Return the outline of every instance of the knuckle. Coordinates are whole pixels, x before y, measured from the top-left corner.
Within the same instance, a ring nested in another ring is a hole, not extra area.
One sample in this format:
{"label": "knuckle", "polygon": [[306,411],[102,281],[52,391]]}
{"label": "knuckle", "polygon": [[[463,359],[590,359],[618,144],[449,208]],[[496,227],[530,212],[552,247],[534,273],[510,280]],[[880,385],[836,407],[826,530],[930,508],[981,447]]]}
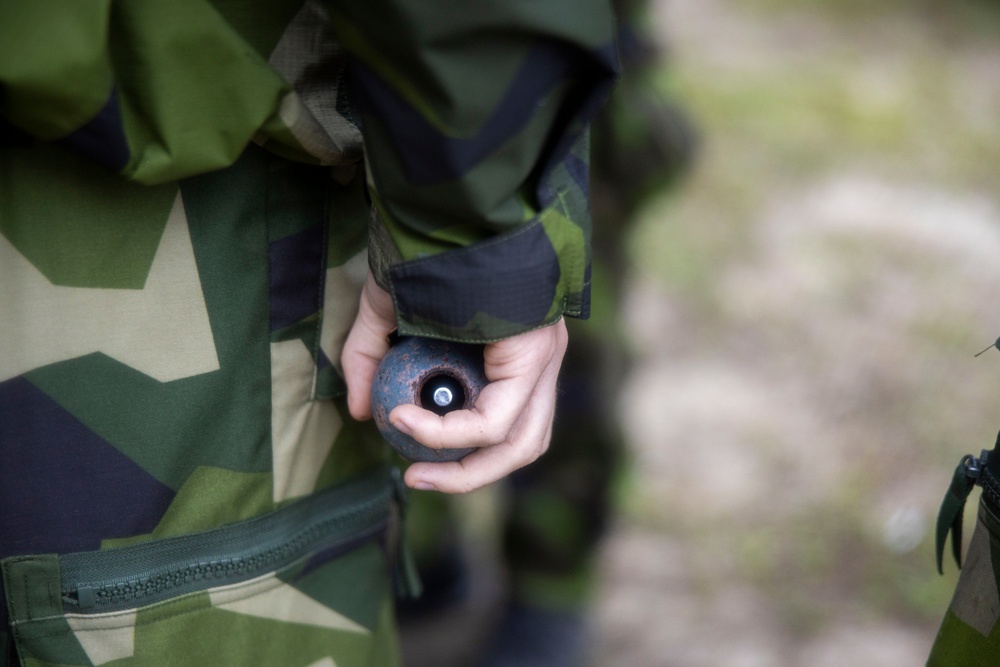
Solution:
{"label": "knuckle", "polygon": [[486,446],[497,446],[508,442],[510,430],[502,425],[495,425],[490,428],[485,428],[481,431],[481,435]]}
{"label": "knuckle", "polygon": [[534,443],[529,446],[522,449],[517,459],[518,467],[523,467],[531,464],[538,460],[542,454],[544,450],[543,446],[539,443]]}

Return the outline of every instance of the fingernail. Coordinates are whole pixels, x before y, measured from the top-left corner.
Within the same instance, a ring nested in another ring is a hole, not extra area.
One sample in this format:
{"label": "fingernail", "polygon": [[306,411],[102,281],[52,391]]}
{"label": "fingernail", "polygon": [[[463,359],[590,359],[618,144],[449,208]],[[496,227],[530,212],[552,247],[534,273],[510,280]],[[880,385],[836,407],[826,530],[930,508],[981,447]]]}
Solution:
{"label": "fingernail", "polygon": [[424,481],[418,481],[413,485],[413,489],[425,491],[431,491],[436,489],[431,483]]}
{"label": "fingernail", "polygon": [[405,435],[410,436],[412,432],[409,426],[404,421],[400,420],[395,421],[391,423],[394,428]]}

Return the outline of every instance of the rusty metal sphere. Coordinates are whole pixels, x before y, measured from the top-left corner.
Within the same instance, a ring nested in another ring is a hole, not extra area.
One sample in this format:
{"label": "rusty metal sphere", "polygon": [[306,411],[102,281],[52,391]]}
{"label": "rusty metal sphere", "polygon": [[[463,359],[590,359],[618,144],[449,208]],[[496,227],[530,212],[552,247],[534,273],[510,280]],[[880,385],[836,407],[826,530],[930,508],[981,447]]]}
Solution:
{"label": "rusty metal sphere", "polygon": [[476,448],[436,450],[426,447],[399,431],[389,423],[389,413],[398,405],[409,403],[442,415],[455,410],[472,408],[482,388],[488,383],[483,368],[483,346],[458,343],[419,337],[399,337],[382,360],[376,373],[371,396],[373,417],[382,435],[399,454],[410,461],[435,462],[458,461]]}

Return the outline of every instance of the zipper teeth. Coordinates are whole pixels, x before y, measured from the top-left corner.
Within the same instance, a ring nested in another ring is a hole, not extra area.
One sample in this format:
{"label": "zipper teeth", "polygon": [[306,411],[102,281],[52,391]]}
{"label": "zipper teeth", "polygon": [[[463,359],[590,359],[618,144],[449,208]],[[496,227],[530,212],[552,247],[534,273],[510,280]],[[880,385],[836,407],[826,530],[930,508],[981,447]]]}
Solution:
{"label": "zipper teeth", "polygon": [[[272,571],[281,565],[290,563],[313,543],[321,539],[324,533],[348,523],[360,522],[384,503],[385,498],[376,498],[366,502],[361,508],[345,516],[332,517],[303,529],[288,541],[259,551],[226,558],[189,563],[166,571],[148,575],[132,577],[117,581],[78,584],[76,588],[65,592],[64,600],[81,608],[102,607],[134,601],[204,580],[223,580],[236,577],[247,580],[257,573]],[[344,541],[345,545],[357,540],[364,540],[379,529],[382,522]]]}
{"label": "zipper teeth", "polygon": [[1000,481],[990,469],[984,465],[979,480],[980,484],[984,493],[990,502],[996,507],[1000,507]]}

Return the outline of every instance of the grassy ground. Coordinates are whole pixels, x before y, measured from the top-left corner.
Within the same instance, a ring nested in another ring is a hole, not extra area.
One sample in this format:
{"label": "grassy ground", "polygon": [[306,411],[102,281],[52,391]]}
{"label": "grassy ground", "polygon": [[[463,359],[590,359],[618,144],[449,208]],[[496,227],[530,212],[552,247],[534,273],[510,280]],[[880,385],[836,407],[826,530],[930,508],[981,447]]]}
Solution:
{"label": "grassy ground", "polygon": [[997,429],[1000,352],[972,358],[1000,334],[1000,216],[995,188],[1000,172],[1000,12],[989,3],[748,0],[668,0],[656,6],[658,24],[672,52],[659,84],[685,105],[700,127],[703,141],[698,166],[681,188],[651,201],[632,240],[636,276],[627,313],[640,364],[622,400],[637,465],[625,489],[622,525],[607,547],[605,581],[597,612],[601,641],[596,659],[599,665],[910,665],[922,663],[956,580],[953,566],[940,578],[933,566],[933,519],[959,456],[991,446]]}

